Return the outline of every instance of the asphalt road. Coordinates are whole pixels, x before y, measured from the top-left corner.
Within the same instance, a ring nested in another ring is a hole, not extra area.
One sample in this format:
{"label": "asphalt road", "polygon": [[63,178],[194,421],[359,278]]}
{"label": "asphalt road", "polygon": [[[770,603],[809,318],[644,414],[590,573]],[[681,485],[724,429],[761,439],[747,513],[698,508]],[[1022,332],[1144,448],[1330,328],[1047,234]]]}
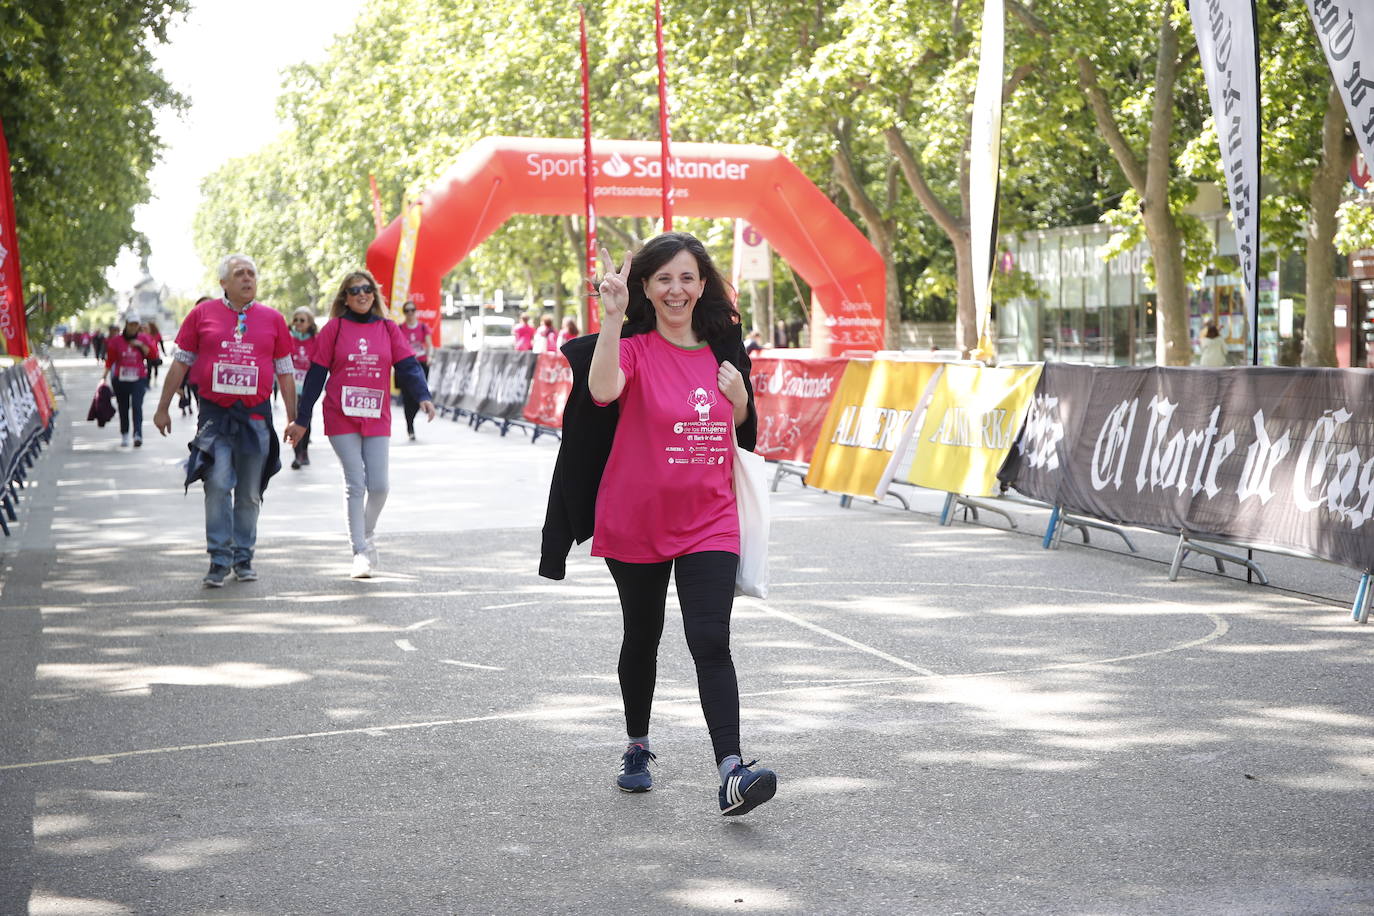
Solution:
{"label": "asphalt road", "polygon": [[742,819],[716,813],[715,774],[680,622],[668,617],[652,733],[659,759],[652,793],[624,796],[613,785],[624,733],[615,674],[620,614],[606,569],[577,548],[562,583],[535,575],[544,500],[557,442],[440,420],[392,443],[392,493],[380,526],[382,574],[350,581],[338,465],[322,440],[310,468],[276,477],[265,498],[257,557],[262,581],[207,591],[200,491],[183,494],[178,471],[191,421],[135,451],[83,419],[95,370],[63,365],[70,400],[6,543],[0,610],[0,914],[967,913],[1374,913],[1374,632],[1348,620],[1355,574],[1320,563],[1265,558],[1274,587],[1261,588],[1199,562],[1168,583],[1169,542],[1140,534],[1141,556],[1126,554],[1108,534],[1042,551],[1045,513],[1018,509],[1016,532],[999,520],[938,526],[939,495],[914,493],[912,509],[837,499],[786,481],[775,498],[772,598],[736,601],[733,647],[741,682],[745,753],[779,772],[778,798]]}

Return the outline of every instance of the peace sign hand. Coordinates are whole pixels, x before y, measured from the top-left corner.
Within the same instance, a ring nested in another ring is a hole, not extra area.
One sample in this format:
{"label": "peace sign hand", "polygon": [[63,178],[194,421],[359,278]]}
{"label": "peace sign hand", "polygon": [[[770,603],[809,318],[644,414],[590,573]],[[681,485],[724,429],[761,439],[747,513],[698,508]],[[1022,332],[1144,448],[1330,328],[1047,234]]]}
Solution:
{"label": "peace sign hand", "polygon": [[622,319],[627,309],[629,300],[628,283],[632,259],[632,253],[627,250],[621,269],[617,272],[608,249],[601,247],[600,253],[604,274],[598,287],[600,298],[604,308],[605,320]]}

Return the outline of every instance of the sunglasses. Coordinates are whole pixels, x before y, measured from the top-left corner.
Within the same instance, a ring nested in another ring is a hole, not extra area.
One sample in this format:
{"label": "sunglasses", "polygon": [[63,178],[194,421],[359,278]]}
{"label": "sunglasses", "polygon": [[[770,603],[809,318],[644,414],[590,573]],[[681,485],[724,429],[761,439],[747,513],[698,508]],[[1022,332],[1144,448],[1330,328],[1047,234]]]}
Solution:
{"label": "sunglasses", "polygon": [[305,317],[295,317],[292,322],[307,322],[309,319]]}
{"label": "sunglasses", "polygon": [[352,295],[373,294],[376,288],[372,285],[368,284],[366,285],[357,285],[344,288],[347,295]]}

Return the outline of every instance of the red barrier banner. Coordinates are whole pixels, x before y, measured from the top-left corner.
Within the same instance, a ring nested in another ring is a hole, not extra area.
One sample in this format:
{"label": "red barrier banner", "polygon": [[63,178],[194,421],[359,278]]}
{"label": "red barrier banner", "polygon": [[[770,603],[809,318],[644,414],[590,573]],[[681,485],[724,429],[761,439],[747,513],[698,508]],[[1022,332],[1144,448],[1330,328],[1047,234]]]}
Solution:
{"label": "red barrier banner", "polygon": [[44,428],[49,427],[55,404],[54,398],[36,358],[28,357],[22,363],[23,367],[31,386],[36,407],[41,421]]}
{"label": "red barrier banner", "polygon": [[523,414],[525,419],[546,427],[561,428],[563,410],[572,388],[572,371],[566,359],[561,353],[555,351],[539,354]]}
{"label": "red barrier banner", "polygon": [[847,358],[819,358],[813,359],[771,358],[756,354],[751,375],[758,415],[758,437],[755,452],[770,460],[783,460],[807,463],[811,460],[822,426],[847,363]]}

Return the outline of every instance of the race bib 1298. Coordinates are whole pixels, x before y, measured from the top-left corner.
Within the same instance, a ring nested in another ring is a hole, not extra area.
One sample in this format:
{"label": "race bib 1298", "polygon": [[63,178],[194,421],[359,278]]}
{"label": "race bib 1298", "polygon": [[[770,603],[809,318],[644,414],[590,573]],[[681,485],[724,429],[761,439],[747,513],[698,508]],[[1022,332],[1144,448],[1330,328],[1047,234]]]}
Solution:
{"label": "race bib 1298", "polygon": [[385,396],[383,391],[371,388],[350,386],[342,386],[341,397],[341,404],[342,412],[347,416],[357,418],[380,418]]}

